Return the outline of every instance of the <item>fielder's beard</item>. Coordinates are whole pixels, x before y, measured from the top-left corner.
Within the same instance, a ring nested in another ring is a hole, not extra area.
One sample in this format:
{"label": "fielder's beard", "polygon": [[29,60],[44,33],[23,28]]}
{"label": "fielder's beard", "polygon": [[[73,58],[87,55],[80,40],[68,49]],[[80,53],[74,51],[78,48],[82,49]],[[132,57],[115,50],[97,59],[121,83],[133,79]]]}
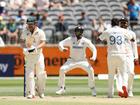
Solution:
{"label": "fielder's beard", "polygon": [[77,32],[76,30],[75,35],[77,37],[77,41],[78,40],[82,38],[82,33],[78,31]]}
{"label": "fielder's beard", "polygon": [[78,40],[82,38],[82,35],[76,35],[77,40]]}

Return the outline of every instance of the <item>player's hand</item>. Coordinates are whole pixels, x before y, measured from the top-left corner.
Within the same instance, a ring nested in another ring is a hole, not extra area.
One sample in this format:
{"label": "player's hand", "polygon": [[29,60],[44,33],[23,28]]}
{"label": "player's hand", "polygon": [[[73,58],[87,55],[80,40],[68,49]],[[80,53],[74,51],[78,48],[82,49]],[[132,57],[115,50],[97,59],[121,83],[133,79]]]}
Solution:
{"label": "player's hand", "polygon": [[95,61],[97,59],[92,57],[91,56],[90,60]]}
{"label": "player's hand", "polygon": [[28,49],[28,52],[31,53],[35,51],[37,49],[34,48],[32,49]]}
{"label": "player's hand", "polygon": [[[93,63],[90,63],[94,66],[97,65],[98,61],[99,63],[98,59],[96,59],[90,58],[90,59]],[[94,61],[95,62],[93,62],[93,61]]]}
{"label": "player's hand", "polygon": [[68,48],[64,48],[63,50],[64,52],[68,51]]}
{"label": "player's hand", "polygon": [[135,42],[135,39],[133,38],[129,41],[134,42]]}
{"label": "player's hand", "polygon": [[27,49],[28,48],[23,48],[23,53],[24,55],[28,55],[29,53]]}
{"label": "player's hand", "polygon": [[134,63],[135,65],[139,65],[139,60],[138,59],[134,59]]}
{"label": "player's hand", "polygon": [[30,53],[37,52],[37,48],[33,46],[31,48],[27,48],[28,52]]}
{"label": "player's hand", "polygon": [[97,58],[94,62],[94,65],[97,65],[98,61],[99,62]]}

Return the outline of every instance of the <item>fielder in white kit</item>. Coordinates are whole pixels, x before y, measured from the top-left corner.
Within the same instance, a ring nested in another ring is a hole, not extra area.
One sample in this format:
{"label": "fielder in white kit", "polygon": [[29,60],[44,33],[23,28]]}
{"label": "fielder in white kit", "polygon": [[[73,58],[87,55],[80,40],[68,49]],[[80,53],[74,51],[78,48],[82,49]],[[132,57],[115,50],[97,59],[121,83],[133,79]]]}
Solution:
{"label": "fielder in white kit", "polygon": [[62,51],[67,51],[68,49],[67,47],[71,48],[70,49],[70,56],[67,60],[65,64],[60,68],[59,75],[59,83],[58,81],[59,90],[55,92],[57,93],[55,94],[60,94],[58,95],[65,93],[65,74],[69,71],[75,68],[80,68],[87,72],[88,74],[88,78],[89,78],[88,82],[89,86],[92,91],[92,95],[95,96],[96,96],[95,84],[94,75],[94,71],[92,67],[89,63],[86,57],[86,48],[90,48],[91,52],[92,50],[93,56],[89,59],[95,61],[96,59],[97,52],[95,47],[91,42],[91,41],[84,37],[83,36],[83,32],[84,30],[82,26],[77,26],[75,29],[75,35],[72,36],[65,39],[59,43],[59,49]]}
{"label": "fielder in white kit", "polygon": [[133,42],[129,40],[126,40],[125,45],[126,43],[127,57],[127,63],[128,77],[128,93],[129,97],[133,97],[133,91],[132,93],[133,87],[133,82],[135,73],[134,72],[134,63],[137,64],[138,64],[138,52],[137,48],[136,35],[133,31],[129,30],[128,27],[129,23],[128,25],[128,19],[124,18],[121,18],[119,24],[120,22],[120,27],[125,28],[123,29],[128,29],[129,32],[133,37],[135,41]]}
{"label": "fielder in white kit", "polygon": [[129,34],[127,30],[119,27],[118,24],[119,26],[119,20],[115,18],[114,17],[111,21],[112,28],[109,29],[103,32],[99,37],[101,40],[106,40],[108,45],[108,54],[107,58],[108,68],[108,75],[109,73],[108,78],[109,79],[108,82],[109,87],[108,90],[108,98],[113,98],[114,92],[114,77],[116,73],[119,75],[120,75],[121,82],[119,83],[122,87],[118,90],[118,94],[121,98],[123,96],[127,98],[128,97],[127,86],[128,77],[127,79],[126,61],[126,52],[127,54],[126,49],[125,40],[128,39],[126,40],[131,40],[133,37],[130,35]]}
{"label": "fielder in white kit", "polygon": [[[25,62],[26,80],[26,90],[27,98],[31,99],[35,97],[35,87],[37,91],[40,98],[43,98],[44,96],[45,86],[46,74],[45,70],[44,57],[42,52],[42,48],[45,44],[46,39],[45,34],[43,31],[44,30],[39,29],[36,24],[37,22],[35,18],[33,17],[29,17],[27,20],[27,27],[23,32],[21,36],[21,44],[24,49],[25,58]],[[36,73],[37,80],[36,87],[35,86],[35,82],[34,77]]]}

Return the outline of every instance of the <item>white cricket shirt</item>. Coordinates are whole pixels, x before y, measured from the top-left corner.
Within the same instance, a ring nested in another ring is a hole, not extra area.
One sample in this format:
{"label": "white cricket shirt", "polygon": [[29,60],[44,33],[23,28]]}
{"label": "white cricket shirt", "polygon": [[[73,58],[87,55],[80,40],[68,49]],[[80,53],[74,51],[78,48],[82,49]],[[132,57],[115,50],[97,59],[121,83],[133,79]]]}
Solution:
{"label": "white cricket shirt", "polygon": [[[32,35],[31,32],[26,28],[27,29],[23,30],[22,36],[21,34],[21,39],[25,40],[25,44],[26,43],[30,42],[32,45],[32,46],[37,47],[40,43],[41,41],[45,41],[46,39],[44,31],[41,29],[40,29],[37,27],[35,31],[34,31]],[[40,49],[39,48],[38,53],[42,52],[42,49]]]}
{"label": "white cricket shirt", "polygon": [[128,30],[121,28],[117,26],[115,26],[113,27],[109,29],[108,29],[102,33],[99,37],[101,40],[106,40],[108,45],[108,54],[125,54],[127,53],[126,50],[125,40],[128,39],[126,40],[131,40],[133,38],[132,35],[129,34]]}
{"label": "white cricket shirt", "polygon": [[92,57],[94,61],[96,58],[97,52],[95,47],[91,42],[90,40],[84,37],[83,37],[79,40],[77,40],[77,38],[73,36],[71,37],[69,37],[60,42],[59,45],[60,50],[63,51],[64,50],[64,46],[66,46],[70,48],[70,58],[77,61],[78,60],[86,60],[86,48],[90,48],[91,52],[92,50],[93,56]]}

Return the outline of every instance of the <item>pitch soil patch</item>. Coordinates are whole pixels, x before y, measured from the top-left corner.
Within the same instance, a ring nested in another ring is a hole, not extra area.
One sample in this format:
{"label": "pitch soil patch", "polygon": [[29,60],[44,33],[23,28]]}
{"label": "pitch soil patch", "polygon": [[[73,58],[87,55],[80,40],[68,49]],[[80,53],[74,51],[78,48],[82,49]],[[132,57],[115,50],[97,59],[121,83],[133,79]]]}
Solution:
{"label": "pitch soil patch", "polygon": [[110,104],[114,105],[112,104],[119,105],[140,105],[140,96],[136,96],[131,98],[122,98],[116,97],[112,98],[108,98],[105,96],[99,96],[95,97],[89,96],[47,96],[43,99],[41,99],[38,97],[37,97],[34,99],[28,99],[24,97],[20,96],[0,96],[0,102],[5,101],[16,101],[20,102],[21,101],[22,103],[23,99],[25,101],[41,101],[48,102],[46,101],[51,102],[66,102],[71,103],[69,102],[78,103],[96,103],[104,105],[105,104]]}

